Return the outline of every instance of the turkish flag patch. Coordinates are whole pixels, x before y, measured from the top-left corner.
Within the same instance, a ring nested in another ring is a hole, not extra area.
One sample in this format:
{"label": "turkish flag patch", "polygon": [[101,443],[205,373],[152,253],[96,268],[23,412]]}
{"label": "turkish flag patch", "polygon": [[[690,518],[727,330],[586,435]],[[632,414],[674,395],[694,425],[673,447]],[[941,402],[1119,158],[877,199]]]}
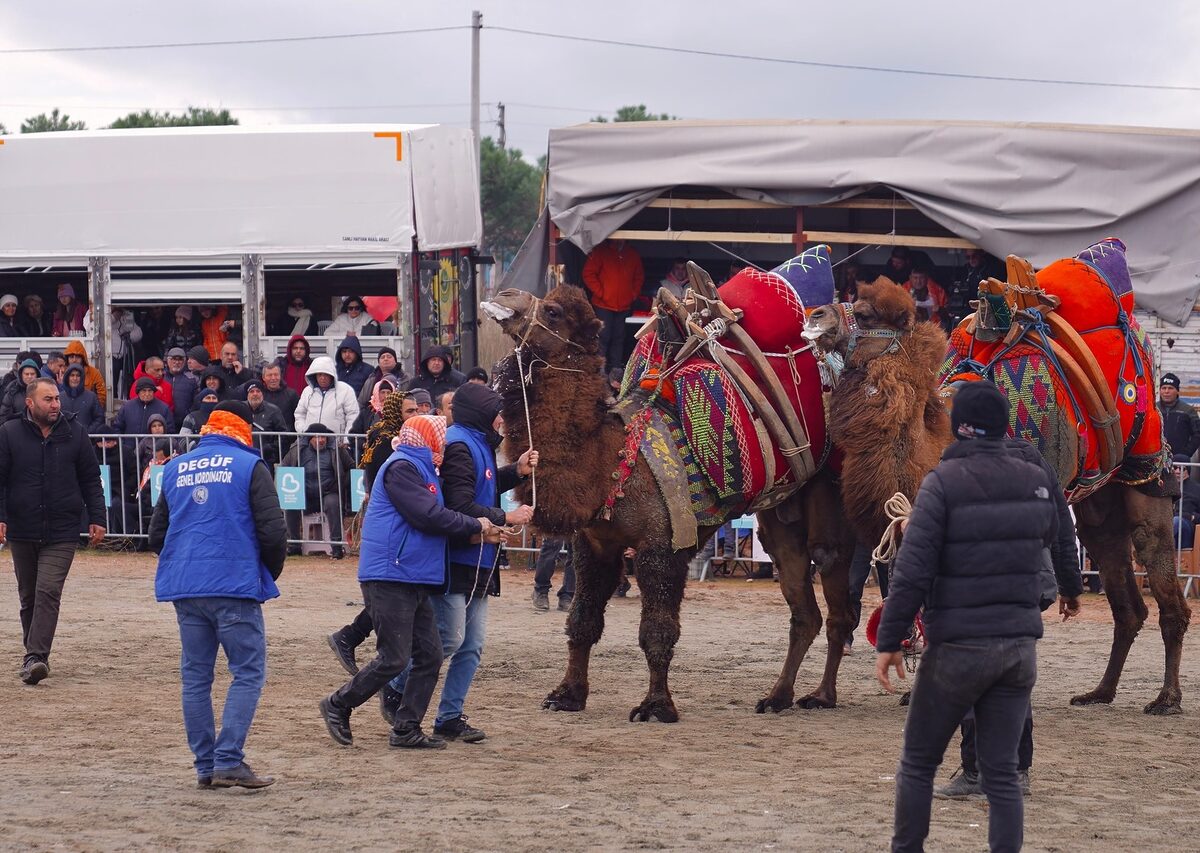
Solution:
{"label": "turkish flag patch", "polygon": [[492,469],[485,469],[485,478],[489,480],[493,479],[493,474]]}
{"label": "turkish flag patch", "polygon": [[430,492],[436,495],[437,493],[437,489],[436,484],[432,483],[427,483],[427,487]]}

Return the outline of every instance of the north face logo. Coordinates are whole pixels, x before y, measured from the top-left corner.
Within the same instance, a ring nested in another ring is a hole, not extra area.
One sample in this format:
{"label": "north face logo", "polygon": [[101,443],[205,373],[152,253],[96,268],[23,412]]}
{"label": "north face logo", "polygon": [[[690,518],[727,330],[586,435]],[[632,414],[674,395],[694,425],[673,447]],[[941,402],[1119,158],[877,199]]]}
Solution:
{"label": "north face logo", "polygon": [[1050,495],[1048,490],[1044,487],[1038,487],[1035,491],[1035,496],[1040,499],[1049,499]]}

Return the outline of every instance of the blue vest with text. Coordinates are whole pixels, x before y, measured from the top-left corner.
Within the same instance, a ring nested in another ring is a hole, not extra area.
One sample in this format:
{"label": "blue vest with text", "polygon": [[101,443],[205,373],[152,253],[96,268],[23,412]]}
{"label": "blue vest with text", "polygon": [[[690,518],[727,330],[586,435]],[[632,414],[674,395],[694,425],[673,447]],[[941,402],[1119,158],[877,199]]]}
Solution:
{"label": "blue vest with text", "polygon": [[385,482],[386,473],[392,465],[408,461],[415,466],[439,504],[445,505],[441,487],[429,448],[401,445],[382,465],[373,483],[363,523],[360,547],[358,577],[359,582],[382,581],[442,586],[447,583],[447,549],[445,536],[420,530],[409,523],[393,504],[386,491]]}
{"label": "blue vest with text", "polygon": [[279,590],[261,559],[250,499],[251,476],[257,465],[264,464],[258,452],[229,437],[214,434],[201,437],[195,449],[172,460],[163,467],[162,491],[169,513],[169,525],[158,564],[155,582],[156,599],[162,601],[202,597],[232,597],[262,602],[278,596]]}
{"label": "blue vest with text", "polygon": [[[496,507],[497,487],[494,455],[482,432],[472,428],[454,424],[446,430],[446,448],[455,443],[465,444],[471,453],[475,471],[475,502],[486,507]],[[495,566],[498,555],[498,545],[489,543],[452,545],[450,549],[450,562],[490,570]]]}

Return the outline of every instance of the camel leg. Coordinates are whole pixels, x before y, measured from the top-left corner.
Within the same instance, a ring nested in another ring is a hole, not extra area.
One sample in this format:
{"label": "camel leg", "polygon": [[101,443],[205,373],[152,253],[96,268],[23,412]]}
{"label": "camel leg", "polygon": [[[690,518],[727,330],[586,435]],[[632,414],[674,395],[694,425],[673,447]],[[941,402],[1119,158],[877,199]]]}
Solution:
{"label": "camel leg", "polygon": [[1182,655],[1183,639],[1189,623],[1190,611],[1178,583],[1175,560],[1175,543],[1171,518],[1171,499],[1146,496],[1131,487],[1123,490],[1128,516],[1133,522],[1132,539],[1139,563],[1145,568],[1152,592],[1159,609],[1159,625],[1165,649],[1165,666],[1163,687],[1155,700],[1145,706],[1144,713],[1159,715],[1182,713],[1179,673]]}
{"label": "camel leg", "polygon": [[566,631],[568,638],[568,663],[563,681],[543,701],[542,708],[557,711],[584,711],[589,691],[588,672],[591,648],[599,641],[604,629],[604,613],[609,599],[620,581],[622,549],[609,544],[597,542],[585,531],[575,535],[573,542],[573,555],[576,580],[576,592],[566,622]]}
{"label": "camel leg", "polygon": [[1106,704],[1112,702],[1130,649],[1148,614],[1133,573],[1130,531],[1117,495],[1110,489],[1103,489],[1077,505],[1077,532],[1093,563],[1100,573],[1114,621],[1113,640],[1107,667],[1099,685],[1090,692],[1071,698],[1071,705]]}
{"label": "camel leg", "polygon": [[837,699],[836,687],[838,674],[846,643],[852,631],[853,616],[849,601],[849,575],[854,543],[852,537],[848,542],[842,543],[834,551],[823,555],[820,549],[814,549],[814,559],[821,574],[823,595],[826,603],[826,614],[827,658],[821,683],[815,691],[797,701],[797,705],[806,709],[835,707]]}
{"label": "camel leg", "polygon": [[791,612],[788,650],[782,670],[774,686],[755,706],[756,713],[779,712],[792,706],[794,698],[794,686],[799,668],[821,625],[822,618],[815,596],[810,569],[810,557],[802,524],[788,526],[781,521],[774,510],[758,513],[760,539],[778,570],[779,585]]}
{"label": "camel leg", "polygon": [[647,545],[639,550],[635,561],[636,577],[642,600],[642,609],[638,643],[645,654],[650,674],[649,689],[642,703],[630,711],[630,722],[657,719],[662,722],[676,722],[679,716],[668,688],[668,671],[680,633],[679,611],[686,579],[688,551],[672,553],[669,545]]}

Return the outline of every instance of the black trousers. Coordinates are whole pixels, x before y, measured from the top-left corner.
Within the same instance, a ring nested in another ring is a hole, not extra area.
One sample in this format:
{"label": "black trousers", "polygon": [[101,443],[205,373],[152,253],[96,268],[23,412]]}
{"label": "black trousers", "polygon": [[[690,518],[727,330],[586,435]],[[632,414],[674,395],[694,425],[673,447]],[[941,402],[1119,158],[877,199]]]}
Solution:
{"label": "black trousers", "polygon": [[[973,774],[978,773],[978,767],[976,743],[976,725],[973,709],[962,722],[961,727],[962,738],[960,746],[961,763],[964,770]],[[1032,711],[1031,706],[1027,709],[1026,717],[1018,748],[1018,771],[1028,771],[1032,765],[1034,749]]]}
{"label": "black trousers", "polygon": [[887,569],[872,562],[871,556],[873,546],[858,542],[855,548],[850,569],[849,588],[849,596],[853,619],[850,635],[851,639],[861,620],[862,597],[865,584],[873,568],[877,576],[881,597],[886,598],[888,591]]}
{"label": "black trousers", "polygon": [[568,600],[573,598],[575,590],[575,576],[573,564],[573,554],[570,544],[565,540],[544,536],[537,559],[534,581],[535,592],[548,594],[558,557],[565,542],[567,548],[562,577],[562,583],[558,592],[559,597]]}
{"label": "black trousers", "polygon": [[412,661],[412,669],[405,687],[403,704],[395,716],[395,727],[398,731],[410,724],[419,724],[424,718],[436,686],[443,657],[441,639],[427,588],[412,584],[377,581],[361,583],[365,604],[375,629],[378,655],[332,696],[335,707],[353,709],[365,703]]}
{"label": "black trousers", "polygon": [[35,542],[10,540],[20,605],[20,616],[26,653],[25,659],[35,658],[44,662],[48,660],[56,630],[60,609],[61,596],[77,545],[76,541],[48,544]]}
{"label": "black trousers", "polygon": [[951,738],[969,709],[975,709],[977,746],[981,785],[989,803],[989,844],[991,851],[1020,851],[1023,841],[1023,797],[1018,778],[1018,746],[1036,676],[1036,641],[1032,638],[984,638],[937,643],[923,653],[911,697],[904,734],[904,744],[897,774],[892,851],[921,851],[929,830],[934,776]]}
{"label": "black trousers", "polygon": [[594,308],[596,316],[603,324],[600,334],[600,352],[605,355],[606,362],[605,367],[606,371],[610,371],[614,368],[623,366],[625,362],[625,319],[631,315],[629,310],[618,312],[600,308]]}

